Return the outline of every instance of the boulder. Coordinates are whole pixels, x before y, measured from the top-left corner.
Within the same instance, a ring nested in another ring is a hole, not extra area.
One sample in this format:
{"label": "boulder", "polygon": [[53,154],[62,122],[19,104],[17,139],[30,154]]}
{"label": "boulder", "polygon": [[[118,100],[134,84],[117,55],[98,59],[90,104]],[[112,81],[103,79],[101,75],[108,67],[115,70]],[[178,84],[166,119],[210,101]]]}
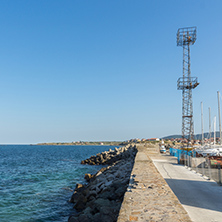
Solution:
{"label": "boulder", "polygon": [[103,173],[101,171],[97,171],[99,172],[94,175],[97,177]]}
{"label": "boulder", "polygon": [[101,222],[114,222],[117,220],[115,220],[113,215],[106,215],[100,214]]}
{"label": "boulder", "polygon": [[88,200],[91,196],[96,197],[97,196],[97,192],[94,190],[90,191],[89,191],[87,196],[86,196]]}
{"label": "boulder", "polygon": [[94,206],[99,210],[102,206],[106,206],[111,207],[112,205],[111,201],[107,199],[99,198],[96,200],[95,199]]}
{"label": "boulder", "polygon": [[70,201],[71,203],[75,203],[79,201],[77,200],[79,200],[85,196],[83,194],[78,192],[74,192],[74,193],[71,198]]}
{"label": "boulder", "polygon": [[[103,222],[101,219],[100,213],[98,213],[94,214],[94,216],[92,217],[92,221],[90,222]],[[105,221],[104,220],[104,222],[105,222]]]}
{"label": "boulder", "polygon": [[124,195],[126,191],[126,186],[120,186],[115,192],[116,196],[119,198],[123,198]]}
{"label": "boulder", "polygon": [[118,196],[114,193],[116,192],[111,192],[106,190],[106,192],[105,190],[102,194],[101,192],[100,198],[107,199],[111,201],[112,200],[117,200]]}
{"label": "boulder", "polygon": [[88,222],[86,221],[95,222],[112,222],[117,221],[118,214],[125,191],[129,182],[130,174],[134,162],[134,158],[136,153],[136,149],[132,146],[125,146],[127,147],[122,147],[100,153],[80,162],[83,164],[96,165],[105,164],[109,166],[104,167],[95,174],[85,174],[85,178],[88,183],[87,185],[77,184],[75,191],[71,199],[74,204],[74,208],[79,212],[79,215],[72,216],[72,222]]}
{"label": "boulder", "polygon": [[[88,201],[93,202],[91,201],[95,201],[96,197],[97,196],[90,196],[86,199],[88,199]],[[88,204],[88,203],[87,202],[87,204]]]}
{"label": "boulder", "polygon": [[68,222],[79,222],[78,217],[72,216],[71,215],[68,219]]}
{"label": "boulder", "polygon": [[84,195],[82,198],[78,200],[74,206],[74,208],[78,211],[83,211],[81,210],[85,209],[86,203],[87,203],[87,199]]}
{"label": "boulder", "polygon": [[94,176],[91,174],[85,174],[84,180],[85,178],[87,182],[91,181],[89,180]]}
{"label": "boulder", "polygon": [[85,214],[81,214],[78,219],[79,222],[91,222],[91,218],[87,215]]}
{"label": "boulder", "polygon": [[84,211],[83,213],[86,215],[88,215],[88,217],[91,217],[92,213],[92,209],[89,207],[87,207]]}
{"label": "boulder", "polygon": [[83,184],[81,184],[77,183],[75,188],[76,189],[74,190],[79,192],[85,188]]}

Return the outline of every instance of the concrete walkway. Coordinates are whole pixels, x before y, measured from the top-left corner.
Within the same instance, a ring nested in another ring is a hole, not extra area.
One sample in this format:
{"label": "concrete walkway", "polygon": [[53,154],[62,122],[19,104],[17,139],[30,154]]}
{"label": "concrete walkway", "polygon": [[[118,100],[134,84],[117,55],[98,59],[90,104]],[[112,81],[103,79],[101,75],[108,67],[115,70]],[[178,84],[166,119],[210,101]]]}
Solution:
{"label": "concrete walkway", "polygon": [[138,152],[136,156],[134,166],[131,175],[131,177],[128,189],[125,194],[123,202],[119,213],[118,222],[125,222],[132,221],[147,222],[145,221],[154,222],[160,221],[167,222],[191,222],[191,220],[187,213],[184,209],[175,195],[169,187],[154,165],[152,161],[149,156],[158,156],[158,152],[155,147],[151,147],[137,146]]}
{"label": "concrete walkway", "polygon": [[160,173],[168,184],[179,200],[184,208],[188,213],[190,217],[193,222],[222,222],[222,186],[218,186],[215,182],[206,180],[199,175],[181,165],[178,165],[176,158],[168,155],[154,154],[149,156]]}

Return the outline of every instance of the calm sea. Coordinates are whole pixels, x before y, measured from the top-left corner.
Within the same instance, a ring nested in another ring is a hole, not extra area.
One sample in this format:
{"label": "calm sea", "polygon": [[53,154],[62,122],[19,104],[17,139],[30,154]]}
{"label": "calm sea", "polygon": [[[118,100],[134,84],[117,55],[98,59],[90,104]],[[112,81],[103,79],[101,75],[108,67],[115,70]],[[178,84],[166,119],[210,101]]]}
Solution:
{"label": "calm sea", "polygon": [[84,182],[84,173],[94,173],[102,167],[99,166],[80,165],[81,160],[85,159],[100,152],[107,150],[114,147],[108,146],[58,146],[4,145],[0,145],[0,222],[7,222],[11,221],[22,222],[28,222],[67,221],[69,216],[73,211],[73,205],[67,201],[71,196],[76,183]]}

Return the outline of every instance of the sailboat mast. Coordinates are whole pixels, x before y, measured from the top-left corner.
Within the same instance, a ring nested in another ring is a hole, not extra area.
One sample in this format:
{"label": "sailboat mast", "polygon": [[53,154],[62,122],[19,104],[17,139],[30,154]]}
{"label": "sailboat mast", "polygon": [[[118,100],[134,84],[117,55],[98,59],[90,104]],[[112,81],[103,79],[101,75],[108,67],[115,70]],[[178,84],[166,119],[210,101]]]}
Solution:
{"label": "sailboat mast", "polygon": [[211,109],[209,106],[209,140],[211,144]]}
{"label": "sailboat mast", "polygon": [[220,93],[221,92],[217,91],[218,97],[218,112],[219,120],[219,124],[220,138],[220,146],[221,144],[221,123],[220,110]]}
{"label": "sailboat mast", "polygon": [[202,146],[204,143],[204,137],[203,124],[203,102],[201,102],[201,122],[202,136]]}
{"label": "sailboat mast", "polygon": [[214,146],[216,143],[216,116],[214,116]]}

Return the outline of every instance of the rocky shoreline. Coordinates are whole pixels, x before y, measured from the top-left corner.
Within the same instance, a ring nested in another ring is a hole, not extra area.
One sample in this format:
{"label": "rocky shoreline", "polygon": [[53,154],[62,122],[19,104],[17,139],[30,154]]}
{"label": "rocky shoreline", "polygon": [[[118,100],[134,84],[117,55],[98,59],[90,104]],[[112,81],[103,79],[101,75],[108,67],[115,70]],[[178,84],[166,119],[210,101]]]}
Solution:
{"label": "rocky shoreline", "polygon": [[74,207],[78,213],[69,217],[68,222],[113,222],[117,221],[121,204],[129,183],[130,176],[134,163],[135,156],[137,152],[137,149],[135,145],[127,145],[127,146],[116,148],[113,150],[106,151],[91,157],[88,159],[81,161],[81,164],[98,165],[108,165],[100,170],[94,175],[89,174],[85,174],[86,184],[77,184],[74,192],[70,200],[71,203],[74,203]]}

